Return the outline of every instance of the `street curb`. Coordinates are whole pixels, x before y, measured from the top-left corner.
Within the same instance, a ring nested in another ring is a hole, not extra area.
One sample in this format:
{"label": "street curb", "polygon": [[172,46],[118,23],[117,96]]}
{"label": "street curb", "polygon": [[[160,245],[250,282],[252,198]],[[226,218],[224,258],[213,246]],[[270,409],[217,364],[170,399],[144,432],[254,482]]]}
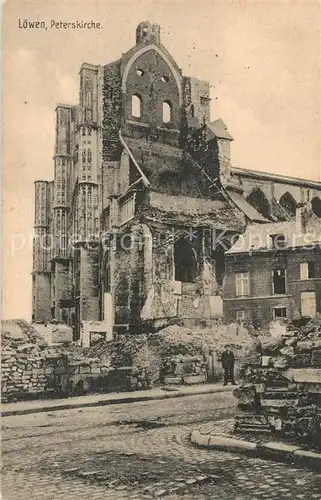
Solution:
{"label": "street curb", "polygon": [[265,443],[255,442],[232,438],[226,436],[218,435],[203,434],[198,430],[194,430],[190,436],[191,443],[199,447],[205,447],[209,449],[215,449],[233,453],[240,453],[260,458],[288,463],[295,463],[299,466],[313,469],[319,471],[321,470],[321,453],[304,450],[299,447],[280,442],[270,441]]}
{"label": "street curb", "polygon": [[[55,406],[46,406],[46,405],[39,407],[20,409],[19,408],[0,412],[2,417],[23,415],[35,413],[56,411],[90,407],[95,407],[119,404],[150,401],[153,400],[161,400],[173,398],[193,396],[210,394],[227,392],[231,392],[234,388],[228,387],[212,387],[214,388],[209,388],[203,391],[193,392],[187,392],[181,391],[145,396],[133,395],[133,397],[123,397],[108,399],[108,398],[90,402],[72,402],[72,397],[69,403],[59,404]],[[18,403],[10,403],[13,404],[20,404]]]}

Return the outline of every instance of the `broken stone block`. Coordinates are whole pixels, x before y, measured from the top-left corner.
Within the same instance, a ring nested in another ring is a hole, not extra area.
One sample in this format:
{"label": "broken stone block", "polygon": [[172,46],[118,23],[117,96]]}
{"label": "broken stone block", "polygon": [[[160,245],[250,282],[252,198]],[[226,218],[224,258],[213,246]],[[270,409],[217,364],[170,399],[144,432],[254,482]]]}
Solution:
{"label": "broken stone block", "polygon": [[280,353],[285,356],[290,358],[294,357],[295,353],[294,352],[294,347],[292,346],[287,346],[280,349]]}
{"label": "broken stone block", "polygon": [[295,346],[297,344],[298,340],[296,337],[293,337],[286,339],[285,344],[287,346]]}
{"label": "broken stone block", "polygon": [[314,345],[313,341],[302,341],[297,343],[296,350],[297,352],[302,351],[310,351],[313,349]]}
{"label": "broken stone block", "polygon": [[79,373],[83,374],[87,374],[90,373],[90,366],[88,365],[83,365],[79,366]]}
{"label": "broken stone block", "polygon": [[311,361],[311,365],[314,367],[320,367],[321,365],[321,349],[317,349],[312,351]]}
{"label": "broken stone block", "polygon": [[288,368],[291,364],[290,360],[286,357],[284,356],[280,356],[271,359],[271,363],[274,368],[283,369],[284,369]]}
{"label": "broken stone block", "polygon": [[262,358],[261,354],[257,353],[252,353],[248,355],[244,361],[244,365],[252,365],[250,366],[261,365],[262,363]]}
{"label": "broken stone block", "polygon": [[183,378],[183,382],[187,384],[198,384],[206,382],[206,376],[204,375],[195,375],[193,376],[184,376]]}
{"label": "broken stone block", "polygon": [[311,351],[305,352],[297,353],[291,361],[291,366],[295,368],[307,367],[311,365],[312,350]]}
{"label": "broken stone block", "polygon": [[285,338],[281,336],[273,338],[272,338],[265,342],[262,348],[263,355],[273,356],[276,355],[285,343]]}
{"label": "broken stone block", "polygon": [[165,377],[164,379],[164,383],[167,384],[175,384],[177,385],[182,384],[182,378],[180,377]]}
{"label": "broken stone block", "polygon": [[270,362],[270,360],[273,358],[270,356],[262,356],[262,366],[266,367],[269,366]]}

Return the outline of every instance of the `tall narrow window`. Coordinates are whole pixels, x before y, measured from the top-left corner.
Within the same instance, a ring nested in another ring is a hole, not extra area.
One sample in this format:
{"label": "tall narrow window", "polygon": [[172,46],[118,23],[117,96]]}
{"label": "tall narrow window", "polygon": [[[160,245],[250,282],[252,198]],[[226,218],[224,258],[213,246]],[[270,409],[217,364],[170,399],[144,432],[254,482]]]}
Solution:
{"label": "tall narrow window", "polygon": [[196,281],[197,269],[197,264],[195,251],[190,243],[184,238],[180,238],[175,242],[174,247],[174,255],[175,277],[175,281],[186,282],[192,283]]}
{"label": "tall narrow window", "polygon": [[141,97],[137,95],[133,95],[132,98],[132,117],[139,118],[141,118]]}
{"label": "tall narrow window", "polygon": [[272,272],[273,278],[273,294],[285,294],[286,292],[286,273],[285,269],[277,269]]}
{"label": "tall narrow window", "polygon": [[301,315],[304,317],[315,317],[316,315],[316,299],[315,292],[302,292],[301,295]]}
{"label": "tall narrow window", "polygon": [[248,296],[250,292],[249,285],[249,272],[244,272],[246,273],[237,273],[236,276],[236,296]]}
{"label": "tall narrow window", "polygon": [[168,101],[164,101],[163,104],[163,121],[164,123],[168,123],[171,121],[172,117],[172,107],[170,102]]}
{"label": "tall narrow window", "polygon": [[300,266],[300,279],[303,280],[312,279],[315,277],[314,268],[314,264],[311,262],[307,262],[305,263],[301,263]]}

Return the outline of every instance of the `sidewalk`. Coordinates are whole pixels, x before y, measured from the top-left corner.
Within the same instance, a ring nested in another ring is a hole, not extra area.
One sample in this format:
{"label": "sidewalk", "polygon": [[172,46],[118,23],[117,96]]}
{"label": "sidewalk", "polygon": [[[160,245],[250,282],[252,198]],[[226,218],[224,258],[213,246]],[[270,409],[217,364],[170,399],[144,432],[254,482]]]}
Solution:
{"label": "sidewalk", "polygon": [[223,450],[233,453],[241,453],[269,460],[273,460],[285,462],[290,464],[295,462],[298,466],[307,467],[320,471],[321,469],[321,453],[315,450],[305,448],[286,441],[274,441],[270,434],[238,434],[233,432],[234,420],[230,419],[219,422],[208,423],[191,433],[191,441],[194,445],[211,449]]}
{"label": "sidewalk", "polygon": [[204,384],[192,386],[166,386],[163,388],[155,388],[147,390],[117,393],[97,394],[60,399],[40,400],[2,404],[1,407],[1,416],[5,416],[20,415],[41,412],[71,409],[76,408],[100,406],[125,403],[154,400],[159,400],[178,397],[217,393],[224,392],[231,392],[236,386],[224,386],[221,384]]}

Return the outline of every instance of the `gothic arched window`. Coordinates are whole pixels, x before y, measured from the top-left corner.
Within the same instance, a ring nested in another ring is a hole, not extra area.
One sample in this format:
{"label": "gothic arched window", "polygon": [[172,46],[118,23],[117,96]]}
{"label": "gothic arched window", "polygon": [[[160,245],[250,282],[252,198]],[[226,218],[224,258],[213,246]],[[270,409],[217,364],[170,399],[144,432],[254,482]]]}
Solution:
{"label": "gothic arched window", "polygon": [[270,212],[270,205],[266,197],[262,191],[258,188],[255,188],[249,195],[247,198],[247,202],[252,206],[262,215],[267,218],[269,218]]}
{"label": "gothic arched window", "polygon": [[321,218],[321,201],[318,197],[314,197],[311,202],[311,205],[313,213],[318,217]]}
{"label": "gothic arched window", "polygon": [[282,208],[286,210],[291,217],[294,217],[296,213],[296,202],[292,195],[290,193],[286,192],[286,193],[282,195],[279,201],[279,203],[282,207]]}

